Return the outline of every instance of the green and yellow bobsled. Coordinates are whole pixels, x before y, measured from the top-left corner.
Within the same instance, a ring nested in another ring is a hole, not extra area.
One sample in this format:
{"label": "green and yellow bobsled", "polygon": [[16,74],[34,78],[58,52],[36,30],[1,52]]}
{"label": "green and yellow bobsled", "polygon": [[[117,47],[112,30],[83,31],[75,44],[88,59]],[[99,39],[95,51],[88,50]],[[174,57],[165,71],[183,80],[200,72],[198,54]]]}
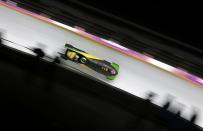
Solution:
{"label": "green and yellow bobsled", "polygon": [[89,68],[93,69],[93,70],[106,76],[106,78],[110,80],[114,80],[117,74],[118,74],[119,66],[119,65],[115,63],[111,63],[107,61],[94,56],[87,53],[86,52],[76,48],[69,44],[65,44],[66,49],[65,53],[62,57],[67,60],[70,60],[76,63],[84,65],[88,67]]}

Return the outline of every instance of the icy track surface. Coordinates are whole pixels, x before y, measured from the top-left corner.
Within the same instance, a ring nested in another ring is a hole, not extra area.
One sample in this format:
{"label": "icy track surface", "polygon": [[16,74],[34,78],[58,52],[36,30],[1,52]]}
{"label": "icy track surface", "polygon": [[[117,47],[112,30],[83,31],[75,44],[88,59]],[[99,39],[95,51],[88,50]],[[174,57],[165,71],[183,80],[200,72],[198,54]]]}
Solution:
{"label": "icy track surface", "polygon": [[[158,95],[154,101],[154,103],[158,105],[162,105],[165,101],[168,94],[175,96],[175,105],[178,105],[178,103],[182,103],[185,107],[183,109],[182,116],[187,119],[189,119],[194,107],[200,110],[200,115],[197,124],[203,127],[203,113],[201,113],[203,110],[203,88],[177,77],[151,65],[142,62],[112,49],[102,45],[71,32],[67,30],[62,29],[52,25],[15,11],[1,5],[0,6],[0,30],[4,32],[3,37],[7,39],[23,45],[29,47],[35,47],[45,45],[42,47],[48,55],[53,56],[57,54],[57,52],[62,52],[64,48],[64,43],[69,43],[76,47],[89,53],[109,61],[117,63],[120,65],[120,71],[118,76],[114,81],[110,81],[106,80],[103,76],[89,69],[80,66],[67,60],[67,64],[72,66],[85,72],[101,80],[118,88],[140,97],[144,97],[148,91],[152,91],[158,94]],[[13,45],[9,45],[22,50],[25,50],[19,46]]]}

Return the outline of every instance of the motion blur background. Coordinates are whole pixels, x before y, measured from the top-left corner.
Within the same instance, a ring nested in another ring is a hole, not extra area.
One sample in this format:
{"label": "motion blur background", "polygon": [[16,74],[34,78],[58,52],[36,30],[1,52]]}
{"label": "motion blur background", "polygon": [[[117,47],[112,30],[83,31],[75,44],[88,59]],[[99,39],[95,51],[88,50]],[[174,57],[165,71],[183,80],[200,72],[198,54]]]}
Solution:
{"label": "motion blur background", "polygon": [[[33,56],[5,46],[1,46],[1,96],[3,101],[1,117],[4,122],[2,127],[14,127],[26,129],[30,129],[43,127],[43,129],[68,130],[77,130],[81,129],[98,130],[152,130],[156,131],[163,130],[201,130],[201,128],[193,123],[203,123],[196,120],[202,120],[200,116],[201,110],[198,108],[191,108],[187,118],[182,117],[182,110],[186,107],[197,106],[202,107],[201,99],[197,100],[191,98],[201,98],[202,90],[202,86],[188,83],[189,86],[179,88],[174,87],[170,89],[165,87],[160,87],[162,91],[158,92],[157,87],[151,86],[142,98],[135,96],[137,92],[145,89],[141,85],[133,83],[133,79],[145,76],[150,76],[158,81],[148,80],[142,82],[148,85],[155,83],[162,83],[161,77],[166,76],[159,73],[154,73],[159,75],[153,77],[149,74],[135,72],[131,71],[132,77],[133,88],[127,90],[130,80],[121,82],[124,78],[121,76],[114,82],[109,82],[99,78],[97,74],[92,73],[90,77],[76,72],[62,68],[55,60],[51,63],[41,59],[38,53]],[[73,26],[77,26],[97,36],[115,41],[126,47],[147,55],[175,67],[183,69],[201,78],[203,75],[202,47],[201,30],[202,25],[201,20],[202,10],[197,3],[178,3],[134,2],[129,0],[123,1],[98,1],[94,0],[88,1],[74,1],[70,0],[64,1],[60,0],[56,1],[38,0],[34,1],[24,0],[13,0],[20,7],[68,25]],[[3,33],[2,38],[11,38],[17,42],[32,44],[36,41],[58,48],[53,42],[61,42],[57,45],[63,45],[65,40],[60,40],[61,36],[59,36],[55,39],[50,37],[49,33],[40,36],[47,36],[47,38],[40,38],[35,31],[39,26],[46,28],[50,27],[50,32],[65,34],[64,32],[46,25],[40,24],[36,20],[16,18],[19,14],[9,11],[3,6],[1,15],[8,14],[15,17],[9,18],[3,17],[1,25],[5,25],[10,30],[5,30],[4,27],[0,27]],[[78,39],[74,44],[91,52],[98,53],[100,51],[104,51],[101,56],[111,60],[117,60],[122,65],[133,65],[132,60],[110,49],[95,45],[91,46],[91,42],[89,42],[89,47],[81,43],[89,40]],[[165,97],[161,107],[154,104],[159,96],[164,95],[160,93],[172,91],[183,95],[179,96],[169,93],[168,97]],[[23,23],[18,22],[16,27],[15,19],[21,21],[30,20],[30,27],[37,27],[35,28],[22,28],[17,31],[17,27],[22,27]],[[191,105],[185,105],[178,102],[171,106],[172,100],[177,97],[181,98],[187,103]],[[125,66],[121,66],[121,73],[124,77],[133,66],[125,67],[129,69],[124,70]],[[21,29],[27,31],[26,38],[22,39],[24,35],[20,33],[12,34],[11,32],[20,32]],[[47,48],[39,46],[46,55]],[[1,43],[7,45],[9,41],[2,40]],[[118,58],[108,58],[109,53],[111,57],[116,56],[121,56]],[[32,40],[35,38],[39,38],[45,41]],[[77,67],[85,72],[85,68]],[[122,82],[124,88],[119,88]],[[47,39],[51,43],[44,43]],[[167,85],[176,85],[176,83],[171,83]],[[31,25],[35,21],[37,25]],[[137,64],[135,70],[139,68]],[[13,22],[15,24],[7,25]],[[138,79],[134,81],[139,83]],[[172,79],[165,80],[164,78],[164,82]],[[155,72],[159,69],[151,71]],[[150,81],[154,83],[146,83]]]}
{"label": "motion blur background", "polygon": [[123,18],[132,22],[146,27],[176,39],[187,43],[197,48],[201,48],[202,49],[201,43],[202,43],[201,33],[202,29],[202,18],[201,20],[202,12],[201,3],[199,2],[191,2],[183,1],[185,2],[169,1],[164,1],[160,2],[152,1],[133,1],[129,0],[121,1],[101,1],[93,0],[89,1],[85,0],[79,0],[80,2],[85,3],[103,11],[113,14],[119,17]]}

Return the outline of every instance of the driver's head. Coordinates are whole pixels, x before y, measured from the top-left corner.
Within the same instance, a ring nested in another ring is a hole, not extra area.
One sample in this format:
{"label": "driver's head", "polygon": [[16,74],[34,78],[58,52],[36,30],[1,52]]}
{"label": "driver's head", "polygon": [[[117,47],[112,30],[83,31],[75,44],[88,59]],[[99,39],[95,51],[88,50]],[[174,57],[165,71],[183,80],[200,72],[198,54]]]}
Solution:
{"label": "driver's head", "polygon": [[73,59],[74,59],[77,54],[74,52],[68,51],[67,53],[67,57],[72,60]]}

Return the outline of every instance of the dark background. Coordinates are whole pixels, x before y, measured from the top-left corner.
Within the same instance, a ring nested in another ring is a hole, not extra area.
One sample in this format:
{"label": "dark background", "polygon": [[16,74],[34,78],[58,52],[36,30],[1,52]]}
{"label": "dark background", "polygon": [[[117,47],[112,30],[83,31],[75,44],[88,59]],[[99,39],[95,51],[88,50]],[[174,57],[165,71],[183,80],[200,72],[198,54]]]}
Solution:
{"label": "dark background", "polygon": [[149,1],[145,1],[139,2],[141,1],[127,0],[118,1],[111,0],[107,1],[99,0],[77,0],[79,1],[86,4],[90,5],[101,10],[115,15],[124,19],[143,26],[148,28],[176,39],[198,48],[203,49],[201,46],[202,41],[202,23],[201,18],[203,9],[201,7],[201,3],[187,2],[185,1],[180,3],[167,1],[161,2]]}

